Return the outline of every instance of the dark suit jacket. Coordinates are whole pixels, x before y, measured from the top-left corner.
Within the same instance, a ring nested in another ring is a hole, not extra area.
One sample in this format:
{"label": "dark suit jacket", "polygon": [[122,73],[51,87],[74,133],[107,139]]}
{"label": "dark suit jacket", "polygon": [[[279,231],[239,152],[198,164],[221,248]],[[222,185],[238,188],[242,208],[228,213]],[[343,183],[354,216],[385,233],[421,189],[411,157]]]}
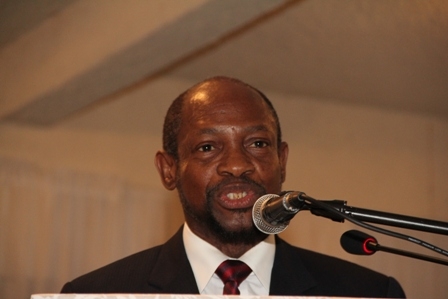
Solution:
{"label": "dark suit jacket", "polygon": [[[270,295],[311,296],[380,297],[405,297],[404,293],[398,282],[394,279],[346,261],[314,252],[294,247],[277,237],[275,258],[271,277]],[[89,273],[65,284],[62,290],[63,293],[143,293],[172,294],[199,294],[192,269],[185,253],[181,228],[167,243],[132,255]]]}

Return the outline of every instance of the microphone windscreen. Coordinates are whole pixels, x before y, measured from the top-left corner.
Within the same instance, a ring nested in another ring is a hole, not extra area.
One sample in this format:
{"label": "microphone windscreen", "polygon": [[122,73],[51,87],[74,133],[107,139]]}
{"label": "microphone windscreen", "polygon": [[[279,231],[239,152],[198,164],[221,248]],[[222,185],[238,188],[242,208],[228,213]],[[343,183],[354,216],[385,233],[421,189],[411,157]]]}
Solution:
{"label": "microphone windscreen", "polygon": [[274,225],[270,223],[265,220],[263,214],[263,210],[266,204],[272,199],[279,198],[279,195],[271,194],[267,194],[262,196],[255,202],[253,207],[252,214],[253,222],[257,229],[266,234],[277,234],[283,231],[288,227],[288,223],[281,223]]}
{"label": "microphone windscreen", "polygon": [[359,255],[372,255],[376,251],[369,248],[368,245],[369,242],[377,243],[377,240],[373,237],[366,234],[360,231],[355,230],[351,230],[346,232],[342,235],[340,239],[340,243],[343,249],[349,253]]}

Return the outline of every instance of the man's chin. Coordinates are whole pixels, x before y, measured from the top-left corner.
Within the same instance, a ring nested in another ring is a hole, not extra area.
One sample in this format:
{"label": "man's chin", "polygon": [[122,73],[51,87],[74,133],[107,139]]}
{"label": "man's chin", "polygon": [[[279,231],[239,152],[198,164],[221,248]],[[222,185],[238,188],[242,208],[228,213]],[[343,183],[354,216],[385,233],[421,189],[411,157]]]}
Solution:
{"label": "man's chin", "polygon": [[222,225],[215,221],[213,223],[209,223],[210,227],[214,232],[221,242],[225,244],[235,244],[233,245],[242,244],[256,244],[265,238],[266,238],[266,234],[265,234],[260,231],[252,224],[248,225],[245,227],[238,226],[236,227],[227,227],[224,225]]}

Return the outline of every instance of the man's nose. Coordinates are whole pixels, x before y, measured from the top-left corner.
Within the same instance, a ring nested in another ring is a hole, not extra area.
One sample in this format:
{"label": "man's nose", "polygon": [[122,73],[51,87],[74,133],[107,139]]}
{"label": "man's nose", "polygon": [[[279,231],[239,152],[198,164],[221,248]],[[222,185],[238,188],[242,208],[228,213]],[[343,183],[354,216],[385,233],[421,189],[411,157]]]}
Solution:
{"label": "man's nose", "polygon": [[252,160],[249,153],[243,148],[232,148],[227,151],[223,154],[217,170],[220,175],[224,175],[238,177],[249,174],[254,172],[255,168]]}

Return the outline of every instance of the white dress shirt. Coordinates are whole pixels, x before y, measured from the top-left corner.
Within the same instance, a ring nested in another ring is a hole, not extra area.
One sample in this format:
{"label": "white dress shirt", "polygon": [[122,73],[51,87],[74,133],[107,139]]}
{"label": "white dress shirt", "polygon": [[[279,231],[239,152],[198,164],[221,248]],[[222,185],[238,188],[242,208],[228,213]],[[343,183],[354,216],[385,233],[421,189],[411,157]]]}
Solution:
{"label": "white dress shirt", "polygon": [[[200,294],[222,295],[224,285],[218,275],[214,273],[217,268],[224,260],[231,259],[216,248],[193,233],[185,222],[183,233],[183,239],[187,256],[191,265]],[[275,239],[273,235],[269,235],[267,238],[252,248],[238,259],[244,262],[254,271],[239,285],[240,295],[269,295],[271,273],[273,265],[275,252]]]}

